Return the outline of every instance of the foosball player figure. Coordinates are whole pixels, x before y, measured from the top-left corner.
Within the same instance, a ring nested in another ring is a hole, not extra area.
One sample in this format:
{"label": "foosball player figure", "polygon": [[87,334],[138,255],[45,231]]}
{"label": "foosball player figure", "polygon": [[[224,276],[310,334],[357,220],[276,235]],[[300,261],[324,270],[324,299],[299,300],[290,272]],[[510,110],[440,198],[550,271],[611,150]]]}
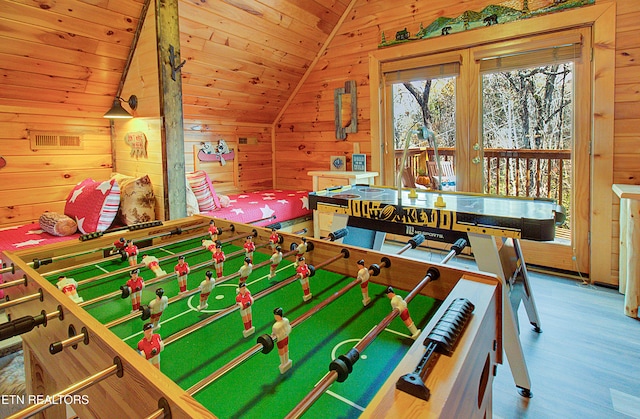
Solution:
{"label": "foosball player figure", "polygon": [[365,263],[362,259],[357,261],[357,265],[358,269],[357,278],[360,282],[360,285],[363,299],[362,302],[364,306],[368,306],[370,299],[368,292],[368,283],[370,276],[369,269],[365,267]]}
{"label": "foosball player figure", "polygon": [[137,261],[138,249],[136,245],[134,244],[132,240],[128,240],[124,250],[127,256],[128,260],[130,266],[134,266],[137,265]]}
{"label": "foosball player figure", "polygon": [[247,236],[245,240],[245,242],[243,246],[245,251],[245,257],[250,259],[251,264],[253,261],[253,253],[255,250],[255,244],[252,239],[254,238],[251,236]]}
{"label": "foosball player figure", "polygon": [[216,246],[217,241],[207,240],[208,239],[203,239],[202,242],[202,246],[206,249],[213,253],[215,252]]}
{"label": "foosball player figure", "polygon": [[407,306],[407,304],[401,296],[396,294],[395,293],[392,287],[388,287],[386,291],[387,296],[390,300],[392,309],[397,309],[399,313],[401,318],[411,333],[411,338],[415,340],[420,334],[421,330],[416,327],[413,321],[410,316]]}
{"label": "foosball player figure", "polygon": [[236,297],[236,301],[240,309],[241,316],[244,326],[243,335],[245,338],[251,335],[255,332],[255,327],[252,326],[252,309],[251,307],[254,301],[254,300],[246,286],[245,282],[239,284],[239,292]]}
{"label": "foosball player figure", "polygon": [[76,303],[80,303],[83,302],[83,298],[78,295],[77,290],[78,283],[72,278],[68,278],[65,276],[59,276],[57,284],[58,289],[62,291],[66,295],[73,301]]}
{"label": "foosball player figure", "polygon": [[274,227],[275,228],[271,228],[271,234],[269,238],[269,245],[273,251],[280,242],[280,236],[277,232],[276,228]]}
{"label": "foosball player figure", "polygon": [[218,240],[218,236],[221,232],[221,230],[215,225],[215,221],[210,219],[208,231],[210,235],[211,241],[215,242]]}
{"label": "foosball player figure", "polygon": [[200,293],[200,298],[199,305],[197,308],[198,311],[205,310],[208,306],[208,298],[211,292],[215,286],[215,280],[213,277],[213,272],[209,271],[206,271],[205,276],[205,280],[202,281],[199,287]]}
{"label": "foosball player figure", "polygon": [[144,280],[139,275],[139,269],[135,267],[130,273],[130,278],[125,285],[121,286],[120,288],[122,292],[122,298],[130,297],[132,305],[132,312],[138,311],[140,308],[140,302],[142,291],[144,287]]}
{"label": "foosball player figure", "polygon": [[150,323],[145,323],[143,327],[144,337],[138,343],[137,348],[141,355],[145,356],[148,361],[157,368],[160,369],[160,353],[164,348],[164,344],[160,335],[154,332],[153,325]]}
{"label": "foosball player figure", "polygon": [[175,265],[174,270],[176,274],[179,286],[180,293],[183,293],[187,291],[187,276],[190,272],[190,268],[183,255],[178,256],[178,263]]}
{"label": "foosball player figure", "polygon": [[275,322],[272,327],[272,335],[276,336],[277,342],[276,342],[280,359],[279,369],[281,374],[283,374],[292,367],[292,362],[289,358],[289,350],[288,346],[289,342],[289,335],[291,331],[291,326],[289,320],[285,317],[283,317],[283,309],[279,307],[273,310]]}
{"label": "foosball player figure", "polygon": [[244,261],[243,266],[241,266],[238,272],[239,274],[239,282],[246,282],[249,276],[252,272],[253,266],[249,257],[245,257]]}
{"label": "foosball player figure", "polygon": [[295,261],[296,268],[300,263],[300,259],[302,258],[303,259],[308,247],[307,241],[308,240],[304,237],[301,238],[301,243],[297,246],[296,251],[297,249],[296,258],[296,263]]}
{"label": "foosball player figure", "polygon": [[155,331],[161,327],[160,323],[160,319],[163,312],[168,306],[168,297],[164,296],[164,292],[163,288],[158,288],[155,292],[156,298],[148,304],[150,312],[150,321]]}
{"label": "foosball player figure", "polygon": [[222,246],[220,242],[215,243],[215,251],[212,256],[213,260],[214,260],[214,264],[216,271],[217,278],[221,278],[223,275],[223,267],[226,257],[222,249]]}
{"label": "foosball player figure", "polygon": [[312,297],[312,293],[310,292],[309,281],[309,276],[312,274],[306,262],[304,257],[300,257],[298,264],[296,268],[296,276],[300,281],[303,291],[303,299],[305,302],[310,300]]}
{"label": "foosball player figure", "polygon": [[124,249],[125,249],[126,245],[126,240],[122,237],[121,237],[113,243],[113,247],[110,252],[110,255],[114,255],[119,254],[124,257],[123,261],[127,259],[126,253]]}
{"label": "foosball player figure", "polygon": [[162,276],[168,274],[160,267],[159,260],[154,256],[150,256],[146,254],[143,254],[142,259],[142,263],[146,265],[156,276],[157,277]]}
{"label": "foosball player figure", "polygon": [[274,248],[272,255],[270,259],[271,264],[270,267],[269,279],[271,279],[275,277],[277,268],[282,260],[283,259],[283,255],[281,247],[279,245]]}

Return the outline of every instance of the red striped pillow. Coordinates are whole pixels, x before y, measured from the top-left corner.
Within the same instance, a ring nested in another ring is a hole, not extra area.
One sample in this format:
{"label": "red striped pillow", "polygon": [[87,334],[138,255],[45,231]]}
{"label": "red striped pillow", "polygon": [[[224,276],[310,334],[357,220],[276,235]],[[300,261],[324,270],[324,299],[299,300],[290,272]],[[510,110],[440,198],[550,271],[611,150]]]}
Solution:
{"label": "red striped pillow", "polygon": [[186,174],[187,180],[197,199],[200,212],[209,212],[221,207],[219,200],[211,182],[206,172],[202,170],[199,170],[194,172]]}
{"label": "red striped pillow", "polygon": [[86,179],[75,186],[68,196],[64,211],[65,215],[75,219],[78,225],[78,229],[84,234],[99,231],[104,231],[110,227],[116,216],[120,202],[120,192],[118,184],[115,179],[99,182],[90,179]]}

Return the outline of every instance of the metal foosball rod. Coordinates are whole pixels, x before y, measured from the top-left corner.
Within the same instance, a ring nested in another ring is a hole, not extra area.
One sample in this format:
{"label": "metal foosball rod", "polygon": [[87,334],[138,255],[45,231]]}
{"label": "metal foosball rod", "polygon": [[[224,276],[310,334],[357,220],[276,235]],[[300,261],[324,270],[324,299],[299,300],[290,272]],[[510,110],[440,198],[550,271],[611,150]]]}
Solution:
{"label": "metal foosball rod", "polygon": [[0,283],[0,290],[15,286],[22,285],[26,286],[27,284],[27,279],[26,275],[23,275],[23,278],[10,281],[4,283]]}
{"label": "metal foosball rod", "polygon": [[[30,262],[26,264],[33,267],[36,269],[42,266],[59,260],[63,260],[92,253],[103,252],[112,248],[112,245],[107,247],[98,247],[68,254],[41,259],[37,258]],[[145,240],[167,236],[181,234],[186,230],[191,230],[205,227],[207,225],[196,225],[184,229],[176,228],[168,232],[160,233],[156,235],[145,237]]]}
{"label": "metal foosball rod", "polygon": [[[122,295],[122,290],[116,291],[85,301],[78,303],[79,307],[84,307],[108,300]],[[165,282],[177,275],[178,274],[174,271],[145,281],[145,286],[148,286]],[[194,265],[190,268],[194,270],[210,265],[212,261],[208,260],[207,261]],[[182,256],[202,251],[201,248],[195,248],[181,253]],[[238,235],[220,242],[228,243],[227,242],[247,236],[245,235]],[[227,256],[231,258],[243,253],[244,253],[244,250],[239,250],[228,255]],[[136,267],[129,267],[119,272],[127,272]],[[162,257],[159,261],[167,259]],[[259,245],[258,247],[266,246],[264,245]],[[167,258],[173,257],[172,255]],[[103,274],[101,277],[105,277]]]}
{"label": "metal foosball rod", "polygon": [[0,304],[0,310],[6,309],[22,303],[32,301],[38,299],[42,302],[44,300],[43,291],[39,287],[38,292],[11,300],[10,301],[9,296],[6,296],[6,301]]}
{"label": "metal foosball rod", "polygon": [[[130,265],[124,268],[119,269],[114,271],[105,273],[85,280],[78,281],[78,286],[94,282],[120,274],[129,272],[135,268],[142,268],[147,266],[143,263],[139,263],[135,265]],[[237,240],[241,239],[247,236],[247,234],[240,234],[235,236],[230,237],[221,241],[222,244],[228,243]],[[207,250],[201,247],[197,247],[180,253],[186,255],[200,252],[204,252]],[[167,255],[169,256],[162,257],[158,259],[158,262],[163,262],[171,259],[175,257],[175,255]]]}
{"label": "metal foosball rod", "polygon": [[[90,261],[84,263],[50,271],[45,274],[52,275],[62,273],[71,270],[89,266],[95,265],[97,261]],[[143,239],[147,240],[168,235],[176,234],[176,230],[180,230],[180,234],[185,231],[202,228],[206,225],[199,225],[182,229],[175,229],[168,233],[163,233],[157,236],[148,236]],[[123,258],[120,252],[101,260],[101,262],[119,259]],[[167,245],[165,243],[147,247],[144,250],[154,250]],[[193,237],[189,237],[172,243],[173,244],[178,244],[193,239]],[[104,247],[100,249],[102,251],[107,250],[111,250],[112,246]],[[228,229],[229,231],[235,231],[235,226],[231,225]]]}
{"label": "metal foosball rod", "polygon": [[[259,336],[256,345],[255,345],[191,387],[187,391],[190,395],[194,395],[224,375],[256,354],[260,352],[267,354],[274,348],[277,338],[272,335],[267,334]],[[290,324],[292,329],[299,325],[330,304],[345,294],[354,287],[361,283],[361,279],[357,278],[346,286],[336,292],[329,297],[294,320]],[[370,274],[377,276],[380,272],[380,266],[375,264],[369,268]],[[381,261],[382,267],[389,268],[392,262],[384,256]]]}
{"label": "metal foosball rod", "polygon": [[[303,399],[284,419],[300,418],[326,391],[335,381],[341,382],[345,381],[352,370],[355,363],[360,357],[360,353],[369,346],[374,339],[400,314],[398,309],[394,308],[389,314],[354,346],[346,355],[342,355],[330,363],[329,371]],[[439,270],[431,266],[427,272],[426,276],[414,287],[404,299],[407,304],[430,282],[439,278],[440,274]],[[467,243],[465,239],[459,239],[453,246],[451,250],[442,263],[447,263],[451,258],[460,253]]]}
{"label": "metal foosball rod", "polygon": [[[149,319],[149,314],[144,307],[141,307],[142,315],[138,312],[134,312],[105,324],[105,327],[110,328],[139,317],[143,320]],[[176,302],[192,296],[199,292],[199,288],[194,289],[173,297],[168,300],[168,304]],[[216,285],[220,285],[230,280],[239,276],[240,272],[235,272],[216,281]],[[255,265],[254,265],[253,269],[257,269],[264,266],[271,264],[271,260],[266,260]],[[193,266],[194,269],[210,265],[210,261],[209,261]],[[227,256],[230,257],[237,256],[244,253],[244,250],[240,250]],[[291,251],[283,254],[283,258],[293,255],[296,251]],[[115,292],[115,295],[125,295],[121,292]],[[152,284],[151,280],[146,282],[147,285]],[[259,247],[266,246],[265,244]],[[114,293],[109,294],[113,295]]]}
{"label": "metal foosball rod", "polygon": [[397,252],[398,256],[399,255],[410,249],[416,249],[419,245],[423,243],[425,238],[423,234],[418,234],[408,240],[406,245]]}
{"label": "metal foosball rod", "polygon": [[[172,335],[165,339],[163,339],[165,347],[170,344],[190,334],[215,321],[239,309],[238,305],[233,305],[209,317],[186,328]],[[298,280],[298,275],[294,275],[254,295],[254,301],[270,294]],[[342,249],[340,253],[316,265],[312,271],[332,263],[339,259],[349,257],[349,251],[346,249]]]}
{"label": "metal foosball rod", "polygon": [[36,403],[5,418],[6,419],[21,419],[30,417],[65,399],[67,397],[72,396],[91,386],[100,382],[109,377],[115,375],[122,379],[124,374],[122,362],[119,357],[115,357],[113,365],[90,376],[72,385],[53,395],[43,398]]}

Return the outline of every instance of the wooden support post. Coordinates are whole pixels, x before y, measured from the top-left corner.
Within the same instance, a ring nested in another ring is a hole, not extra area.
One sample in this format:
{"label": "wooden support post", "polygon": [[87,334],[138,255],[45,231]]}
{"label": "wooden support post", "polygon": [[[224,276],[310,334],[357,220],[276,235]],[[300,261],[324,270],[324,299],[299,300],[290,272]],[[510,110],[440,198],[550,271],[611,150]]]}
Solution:
{"label": "wooden support post", "polygon": [[162,141],[163,147],[163,172],[165,188],[164,200],[168,203],[165,207],[165,219],[174,219],[186,217],[186,192],[184,150],[184,138],[182,96],[180,69],[184,63],[180,63],[180,36],[178,16],[178,0],[156,0],[156,24],[160,85],[160,113],[163,119]]}

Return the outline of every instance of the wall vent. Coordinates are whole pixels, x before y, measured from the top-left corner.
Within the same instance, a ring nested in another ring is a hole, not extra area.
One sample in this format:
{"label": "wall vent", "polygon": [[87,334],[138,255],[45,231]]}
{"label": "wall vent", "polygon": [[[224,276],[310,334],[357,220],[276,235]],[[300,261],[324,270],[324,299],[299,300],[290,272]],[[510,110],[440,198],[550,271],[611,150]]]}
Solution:
{"label": "wall vent", "polygon": [[76,134],[67,134],[44,132],[30,131],[29,133],[30,145],[32,150],[53,149],[82,149],[82,135]]}

